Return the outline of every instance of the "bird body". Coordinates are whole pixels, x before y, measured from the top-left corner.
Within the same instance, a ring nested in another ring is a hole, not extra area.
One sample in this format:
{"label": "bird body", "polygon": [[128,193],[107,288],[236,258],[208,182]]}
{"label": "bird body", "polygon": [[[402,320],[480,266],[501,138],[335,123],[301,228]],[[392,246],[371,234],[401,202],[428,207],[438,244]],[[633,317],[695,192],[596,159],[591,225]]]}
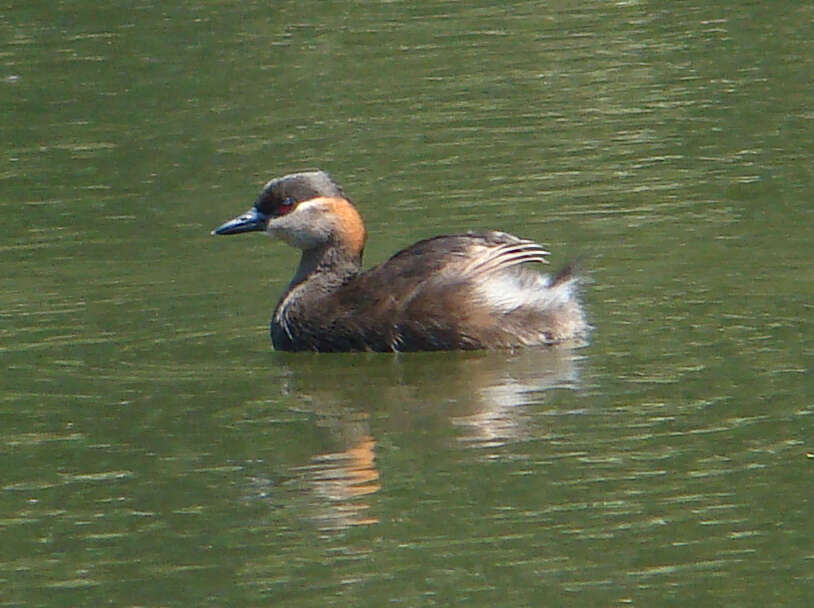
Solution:
{"label": "bird body", "polygon": [[545,262],[546,251],[538,244],[500,231],[438,236],[417,242],[369,270],[362,272],[362,257],[366,234],[360,214],[335,182],[322,170],[285,176],[268,182],[251,210],[214,230],[215,235],[261,230],[303,251],[299,267],[272,315],[271,336],[275,349],[298,351],[403,351],[502,348],[552,345],[583,340],[589,329],[576,292],[577,278],[569,266],[553,277],[532,270],[529,264]]}

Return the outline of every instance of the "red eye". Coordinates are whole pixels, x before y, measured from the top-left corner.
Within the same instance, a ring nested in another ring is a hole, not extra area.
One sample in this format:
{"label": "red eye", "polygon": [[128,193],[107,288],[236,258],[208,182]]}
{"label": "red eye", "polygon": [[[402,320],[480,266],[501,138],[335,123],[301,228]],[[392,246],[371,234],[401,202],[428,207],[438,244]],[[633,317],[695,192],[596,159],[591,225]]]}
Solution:
{"label": "red eye", "polygon": [[279,205],[277,211],[277,215],[283,215],[288,213],[295,207],[295,201],[292,197],[288,197],[282,201]]}

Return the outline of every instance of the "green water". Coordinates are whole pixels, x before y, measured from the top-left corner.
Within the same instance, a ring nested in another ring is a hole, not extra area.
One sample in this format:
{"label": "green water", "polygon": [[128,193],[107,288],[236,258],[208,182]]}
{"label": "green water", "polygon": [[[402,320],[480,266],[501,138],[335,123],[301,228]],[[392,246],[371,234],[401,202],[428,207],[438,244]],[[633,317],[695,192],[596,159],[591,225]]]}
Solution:
{"label": "green water", "polygon": [[[813,324],[814,10],[807,3],[609,2],[253,2],[161,3],[146,1],[127,7],[85,2],[7,5],[0,23],[0,214],[0,606],[810,606],[814,601],[814,441]],[[472,229],[502,229],[546,243],[555,266],[577,257],[585,270],[584,298],[594,330],[590,346],[569,352],[300,355],[272,352],[266,331],[270,311],[297,264],[296,252],[256,234],[215,240],[209,230],[247,208],[267,178],[315,165],[331,171],[355,201],[368,223],[367,262],[373,264],[421,237]]]}

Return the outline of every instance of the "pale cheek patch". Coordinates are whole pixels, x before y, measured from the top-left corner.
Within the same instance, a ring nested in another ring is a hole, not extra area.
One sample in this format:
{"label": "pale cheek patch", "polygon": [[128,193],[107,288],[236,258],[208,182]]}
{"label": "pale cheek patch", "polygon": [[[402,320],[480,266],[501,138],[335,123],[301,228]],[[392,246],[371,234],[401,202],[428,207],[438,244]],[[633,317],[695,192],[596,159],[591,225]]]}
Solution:
{"label": "pale cheek patch", "polygon": [[293,247],[305,250],[318,246],[327,240],[330,230],[330,225],[326,222],[324,210],[312,201],[301,202],[292,212],[273,218],[269,223],[266,231],[268,235],[281,240]]}

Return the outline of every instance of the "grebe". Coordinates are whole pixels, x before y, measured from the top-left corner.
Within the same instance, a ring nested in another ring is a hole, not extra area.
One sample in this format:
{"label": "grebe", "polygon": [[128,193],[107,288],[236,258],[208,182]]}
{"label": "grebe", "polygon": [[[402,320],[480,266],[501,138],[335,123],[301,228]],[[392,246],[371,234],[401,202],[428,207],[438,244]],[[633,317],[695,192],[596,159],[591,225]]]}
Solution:
{"label": "grebe", "polygon": [[577,278],[569,265],[551,278],[530,269],[528,262],[543,263],[548,252],[534,242],[496,231],[438,236],[418,242],[365,272],[361,268],[366,233],[362,218],[347,196],[326,172],[317,170],[283,176],[267,182],[251,210],[213,230],[212,234],[225,235],[261,230],[303,251],[299,266],[271,318],[271,339],[275,349],[295,351],[404,351],[502,348],[578,343],[586,337],[589,328],[577,297]]}

